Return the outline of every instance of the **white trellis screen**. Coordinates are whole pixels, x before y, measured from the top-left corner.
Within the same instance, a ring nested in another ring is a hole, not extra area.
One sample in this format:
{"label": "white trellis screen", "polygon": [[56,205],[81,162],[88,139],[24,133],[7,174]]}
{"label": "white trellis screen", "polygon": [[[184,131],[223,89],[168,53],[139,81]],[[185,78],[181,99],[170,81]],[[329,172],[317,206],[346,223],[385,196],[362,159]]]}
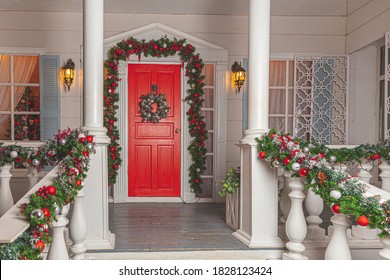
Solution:
{"label": "white trellis screen", "polygon": [[385,40],[385,81],[384,85],[385,93],[385,103],[384,126],[384,138],[386,139],[390,138],[390,84],[389,86],[390,80],[390,49],[390,31],[386,33]]}
{"label": "white trellis screen", "polygon": [[295,56],[294,91],[294,135],[307,140],[313,140],[319,143],[328,144],[347,144],[347,119],[348,67],[348,56]]}

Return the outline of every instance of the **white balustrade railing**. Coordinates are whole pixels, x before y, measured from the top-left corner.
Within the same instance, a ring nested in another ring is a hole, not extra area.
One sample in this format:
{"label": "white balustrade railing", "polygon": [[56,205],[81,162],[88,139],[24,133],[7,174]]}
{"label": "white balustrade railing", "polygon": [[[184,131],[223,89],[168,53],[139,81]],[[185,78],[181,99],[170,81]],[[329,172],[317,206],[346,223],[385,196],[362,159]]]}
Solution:
{"label": "white balustrade railing", "polygon": [[304,216],[302,204],[305,197],[304,191],[304,186],[303,179],[296,177],[292,177],[289,185],[291,189],[291,191],[289,195],[291,199],[291,206],[286,223],[286,234],[289,240],[286,245],[288,252],[283,254],[283,259],[291,259],[298,260],[307,259],[307,257],[302,254],[305,250],[305,245],[304,247],[303,242],[307,234],[307,228],[306,221]]}
{"label": "white balustrade railing", "polygon": [[325,254],[325,260],[349,260],[352,258],[347,236],[347,229],[351,224],[350,220],[345,215],[340,213],[341,214],[336,214],[330,219],[333,224],[333,233],[330,241],[327,247]]}
{"label": "white balustrade railing", "polygon": [[10,180],[12,176],[11,172],[10,171],[12,167],[12,165],[11,164],[7,164],[1,167],[0,168],[0,216],[3,216],[14,204],[14,202],[10,186]]}
{"label": "white balustrade railing", "polygon": [[370,179],[372,178],[372,174],[371,176],[370,171],[372,171],[374,166],[370,163],[363,163],[358,165],[358,170],[357,177],[362,181],[368,184],[370,183]]}
{"label": "white balustrade railing", "polygon": [[289,185],[291,182],[293,172],[291,171],[287,171],[287,170],[283,172],[284,186],[282,190],[279,204],[282,215],[283,216],[279,220],[284,224],[286,223],[287,219],[291,206],[291,199],[289,196],[291,189]]}
{"label": "white balustrade railing", "polygon": [[27,167],[27,173],[26,177],[28,178],[29,184],[29,189],[33,188],[37,183],[39,178],[39,173],[37,169],[33,166],[31,165]]}
{"label": "white balustrade railing", "polygon": [[84,242],[87,236],[87,223],[83,208],[83,200],[85,195],[83,190],[80,190],[77,195],[74,202],[72,214],[69,226],[70,237],[73,243],[70,249],[73,254],[72,259],[79,260],[86,259],[85,253],[87,250],[86,244]]}
{"label": "white balustrade railing", "polygon": [[53,230],[53,240],[50,246],[49,251],[47,257],[48,260],[69,260],[69,254],[67,250],[64,233],[65,229],[69,222],[69,220],[65,217],[68,213],[70,208],[70,204],[66,204],[61,210],[57,217],[57,221],[53,222],[52,226]]}
{"label": "white balustrade railing", "polygon": [[314,193],[311,189],[309,189],[306,196],[305,203],[305,208],[308,214],[306,218],[307,224],[307,238],[311,240],[317,240],[315,241],[325,240],[325,229],[320,228],[320,224],[324,221],[320,218],[320,214],[323,212],[323,208],[324,203],[322,198],[318,195]]}
{"label": "white balustrade railing", "polygon": [[390,166],[387,160],[382,160],[379,166],[379,168],[381,171],[381,172],[379,176],[381,178],[382,182],[382,190],[389,192],[390,192]]}

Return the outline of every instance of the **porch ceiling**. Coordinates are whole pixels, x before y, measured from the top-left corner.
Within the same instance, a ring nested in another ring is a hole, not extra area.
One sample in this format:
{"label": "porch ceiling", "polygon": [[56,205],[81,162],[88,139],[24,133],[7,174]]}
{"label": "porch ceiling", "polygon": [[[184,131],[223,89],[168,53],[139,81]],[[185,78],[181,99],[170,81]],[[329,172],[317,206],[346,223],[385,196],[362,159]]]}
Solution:
{"label": "porch ceiling", "polygon": [[[248,15],[249,0],[199,0],[195,1],[189,0],[121,0],[105,0],[105,11],[109,13],[151,14],[196,14],[219,15]],[[271,0],[271,11],[272,15],[281,16],[285,15],[300,16],[345,16],[374,0]],[[61,0],[0,0],[0,10],[25,11],[41,11],[64,12],[82,12],[82,0],[69,0],[65,1]]]}

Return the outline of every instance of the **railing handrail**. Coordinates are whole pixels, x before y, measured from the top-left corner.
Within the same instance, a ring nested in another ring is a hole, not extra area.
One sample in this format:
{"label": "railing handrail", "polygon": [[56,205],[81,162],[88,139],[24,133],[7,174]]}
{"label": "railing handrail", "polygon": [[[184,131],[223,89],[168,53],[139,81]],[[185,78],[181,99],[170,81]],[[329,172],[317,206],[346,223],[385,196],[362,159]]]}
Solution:
{"label": "railing handrail", "polygon": [[360,183],[365,185],[367,188],[366,192],[363,193],[363,196],[367,197],[380,196],[381,196],[381,198],[386,200],[390,200],[390,193],[373,185],[369,184],[366,183],[360,180],[359,181]]}
{"label": "railing handrail", "polygon": [[5,141],[0,141],[3,147],[4,146],[12,146],[14,145],[23,147],[28,148],[37,148],[42,147],[47,143],[40,141],[13,141],[7,140]]}
{"label": "railing handrail", "polygon": [[0,243],[10,243],[15,241],[31,224],[28,222],[20,211],[20,206],[24,203],[29,203],[29,196],[37,191],[38,189],[51,184],[56,176],[58,175],[58,165],[57,165],[19,200],[15,205],[6,212],[0,219]]}

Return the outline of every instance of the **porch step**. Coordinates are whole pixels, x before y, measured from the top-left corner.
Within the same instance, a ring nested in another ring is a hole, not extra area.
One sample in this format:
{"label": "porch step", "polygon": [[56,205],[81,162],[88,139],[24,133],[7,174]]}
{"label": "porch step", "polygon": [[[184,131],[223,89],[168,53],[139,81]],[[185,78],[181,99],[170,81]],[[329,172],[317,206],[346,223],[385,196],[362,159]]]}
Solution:
{"label": "porch step", "polygon": [[224,250],[202,251],[181,251],[147,252],[98,252],[88,253],[88,258],[94,260],[258,260],[277,259],[281,259],[282,250],[266,250]]}

